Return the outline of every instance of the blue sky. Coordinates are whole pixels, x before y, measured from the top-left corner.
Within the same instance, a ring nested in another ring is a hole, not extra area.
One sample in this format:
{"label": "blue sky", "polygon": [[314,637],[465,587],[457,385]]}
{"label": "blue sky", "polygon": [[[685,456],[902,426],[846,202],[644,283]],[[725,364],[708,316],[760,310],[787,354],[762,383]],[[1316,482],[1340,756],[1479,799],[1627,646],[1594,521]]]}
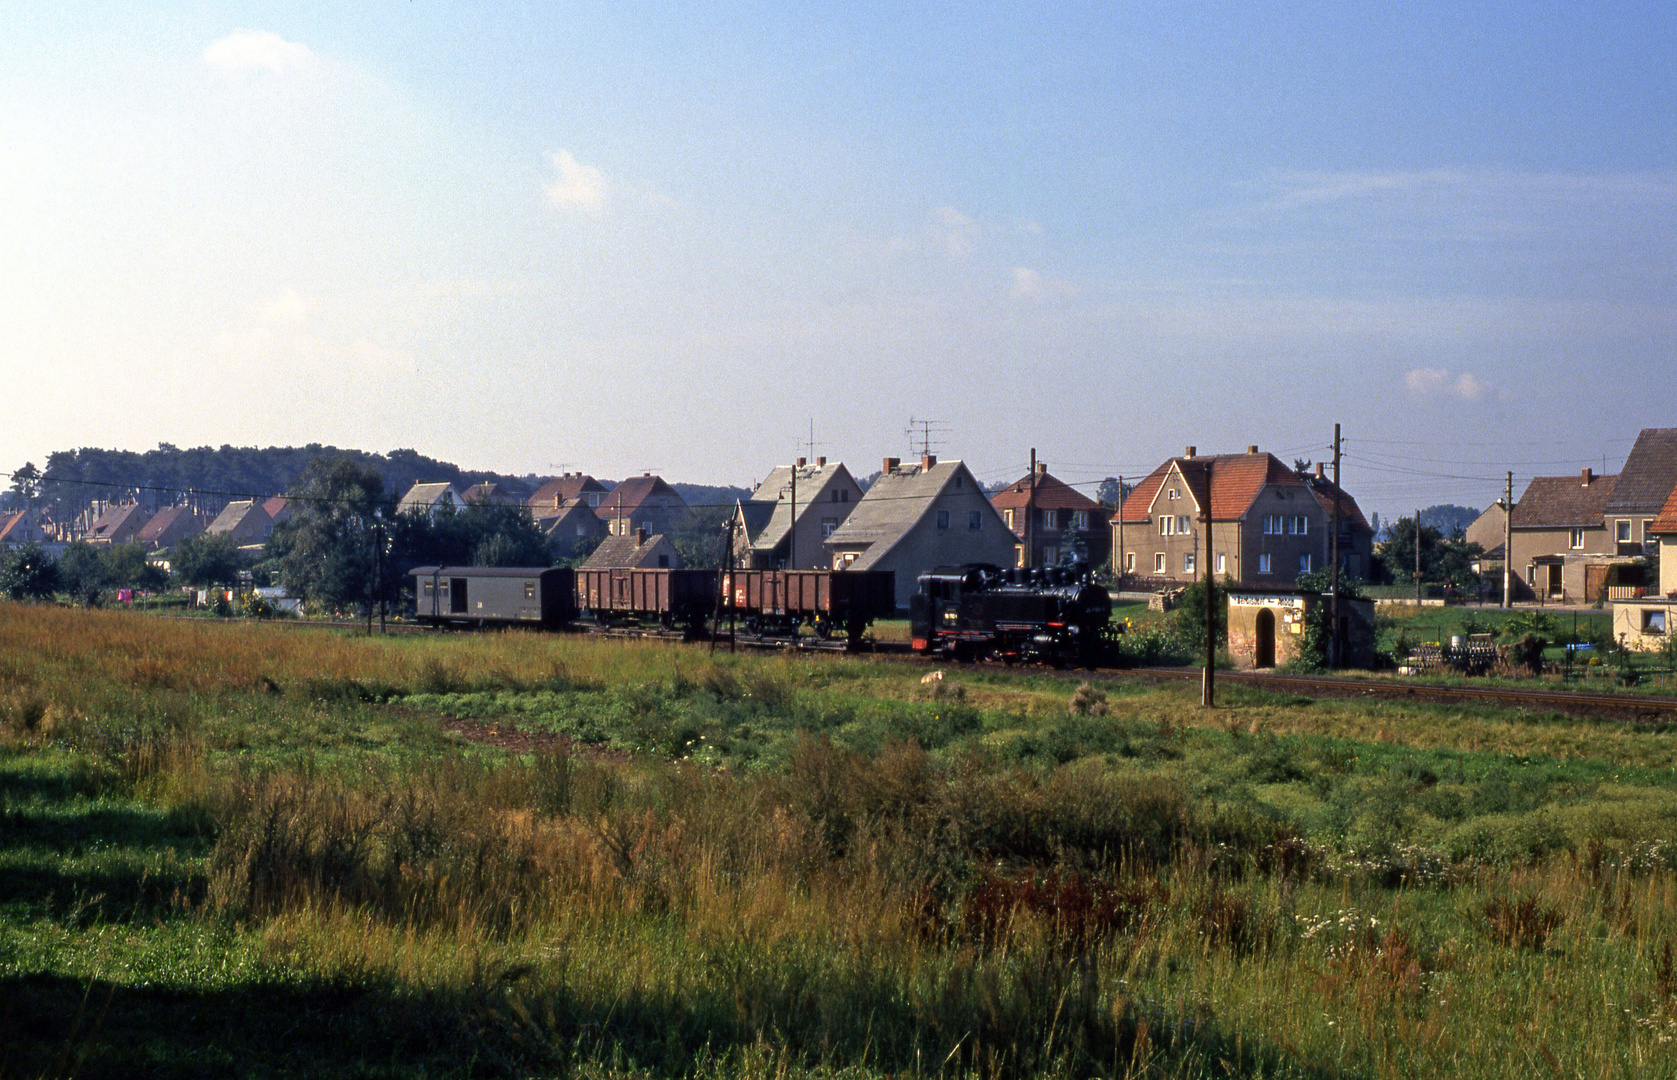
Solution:
{"label": "blue sky", "polygon": [[1347,487],[1384,515],[1443,500],[1485,505],[1503,477],[1618,466],[1639,427],[1675,426],[1677,10],[1668,5],[934,5],[403,5],[73,4],[11,14],[0,49],[0,366],[11,376],[0,468],[67,447],[329,442],[378,450],[409,446],[471,467],[616,476],[652,468],[688,481],[750,483],[809,438],[862,473],[907,452],[909,416],[941,420],[941,454],[965,457],[986,480],[1021,474],[1032,446],[1069,482],[1143,472],[1186,445],[1318,459],[1342,422]]}

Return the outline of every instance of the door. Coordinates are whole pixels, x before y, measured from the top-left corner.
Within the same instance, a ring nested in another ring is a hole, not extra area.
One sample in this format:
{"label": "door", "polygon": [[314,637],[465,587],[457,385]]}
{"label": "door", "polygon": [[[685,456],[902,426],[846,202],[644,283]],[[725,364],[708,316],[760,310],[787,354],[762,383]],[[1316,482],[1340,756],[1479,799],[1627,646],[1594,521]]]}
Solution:
{"label": "door", "polygon": [[1547,567],[1548,575],[1548,597],[1552,599],[1561,599],[1564,595],[1562,580],[1562,566],[1558,564],[1552,564]]}
{"label": "door", "polygon": [[1255,651],[1254,668],[1271,668],[1275,666],[1275,642],[1276,622],[1274,612],[1267,607],[1260,609],[1256,617],[1255,638]]}
{"label": "door", "polygon": [[467,578],[452,578],[450,584],[450,614],[465,614],[467,610]]}

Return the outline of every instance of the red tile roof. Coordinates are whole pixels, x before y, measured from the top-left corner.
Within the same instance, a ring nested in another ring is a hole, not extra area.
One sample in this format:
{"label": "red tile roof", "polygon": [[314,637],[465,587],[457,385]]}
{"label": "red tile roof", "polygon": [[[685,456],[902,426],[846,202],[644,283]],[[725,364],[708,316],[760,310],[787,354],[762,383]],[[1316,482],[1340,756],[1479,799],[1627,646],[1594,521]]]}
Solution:
{"label": "red tile roof", "polygon": [[626,478],[604,496],[595,513],[604,520],[610,520],[621,514],[631,514],[645,504],[649,503],[674,509],[685,508],[685,503],[677,492],[658,476],[645,475]]}
{"label": "red tile roof", "polygon": [[572,473],[553,478],[541,485],[526,503],[532,507],[546,507],[555,508],[578,498],[585,492],[605,493],[606,487],[590,475],[578,473]]}
{"label": "red tile roof", "polygon": [[1677,533],[1677,488],[1674,488],[1648,531],[1654,534],[1670,534]]}
{"label": "red tile roof", "polygon": [[1097,511],[1101,508],[1096,501],[1048,473],[1039,473],[1033,493],[1030,474],[990,496],[991,504],[998,509],[1023,509],[1028,505],[1035,508],[1054,510]]}
{"label": "red tile roof", "polygon": [[1206,503],[1207,475],[1209,471],[1211,490],[1209,499],[1212,519],[1216,521],[1236,520],[1244,515],[1267,483],[1305,485],[1293,470],[1267,452],[1171,458],[1137,484],[1120,509],[1125,524],[1139,524],[1149,521],[1153,501],[1173,467],[1180,473],[1195,505],[1202,506]]}

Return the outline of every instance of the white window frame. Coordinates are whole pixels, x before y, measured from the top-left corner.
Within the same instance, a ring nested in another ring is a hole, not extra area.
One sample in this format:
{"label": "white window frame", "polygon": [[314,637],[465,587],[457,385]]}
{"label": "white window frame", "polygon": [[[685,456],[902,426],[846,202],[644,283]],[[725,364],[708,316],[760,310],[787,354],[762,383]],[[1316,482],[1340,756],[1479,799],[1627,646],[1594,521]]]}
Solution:
{"label": "white window frame", "polygon": [[1187,535],[1191,532],[1190,518],[1186,515],[1179,515],[1177,518],[1177,531],[1179,535]]}
{"label": "white window frame", "polygon": [[1215,572],[1218,574],[1226,574],[1226,553],[1220,552],[1216,554],[1216,568]]}
{"label": "white window frame", "polygon": [[1075,511],[1073,514],[1073,527],[1080,530],[1087,529],[1088,525],[1087,511]]}
{"label": "white window frame", "polygon": [[1133,573],[1135,569],[1136,557],[1136,552],[1127,552],[1125,556],[1125,571],[1129,573]]}
{"label": "white window frame", "polygon": [[1570,530],[1570,548],[1574,550],[1581,550],[1585,545],[1585,529],[1581,527],[1575,527]]}
{"label": "white window frame", "polygon": [[1162,574],[1166,572],[1166,556],[1164,552],[1160,552],[1155,554],[1155,573]]}
{"label": "white window frame", "polygon": [[1665,609],[1643,609],[1641,632],[1648,635],[1664,635],[1667,631],[1667,613]]}
{"label": "white window frame", "polygon": [[1303,574],[1312,572],[1313,566],[1313,558],[1312,553],[1307,552],[1299,555],[1299,573]]}
{"label": "white window frame", "polygon": [[1197,561],[1196,552],[1185,552],[1183,559],[1183,573],[1187,574],[1191,574],[1196,572]]}
{"label": "white window frame", "polygon": [[1258,557],[1258,573],[1262,575],[1268,575],[1272,573],[1272,555],[1268,553],[1260,553]]}
{"label": "white window frame", "polygon": [[1617,543],[1629,543],[1632,539],[1632,521],[1629,519],[1616,519],[1615,534]]}

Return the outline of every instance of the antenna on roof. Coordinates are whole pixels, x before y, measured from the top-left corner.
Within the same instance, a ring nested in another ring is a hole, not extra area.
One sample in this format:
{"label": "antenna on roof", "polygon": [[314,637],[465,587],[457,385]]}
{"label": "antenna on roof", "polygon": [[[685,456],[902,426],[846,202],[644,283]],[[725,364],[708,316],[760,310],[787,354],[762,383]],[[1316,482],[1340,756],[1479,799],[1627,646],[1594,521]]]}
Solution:
{"label": "antenna on roof", "polygon": [[923,458],[942,448],[943,440],[940,436],[948,432],[949,426],[946,422],[930,419],[917,419],[910,416],[905,433],[910,443],[910,452]]}
{"label": "antenna on roof", "polygon": [[807,460],[812,461],[816,460],[815,447],[827,445],[823,442],[817,442],[814,437],[813,417],[809,422],[809,436],[806,442],[800,443],[799,445],[807,448]]}

